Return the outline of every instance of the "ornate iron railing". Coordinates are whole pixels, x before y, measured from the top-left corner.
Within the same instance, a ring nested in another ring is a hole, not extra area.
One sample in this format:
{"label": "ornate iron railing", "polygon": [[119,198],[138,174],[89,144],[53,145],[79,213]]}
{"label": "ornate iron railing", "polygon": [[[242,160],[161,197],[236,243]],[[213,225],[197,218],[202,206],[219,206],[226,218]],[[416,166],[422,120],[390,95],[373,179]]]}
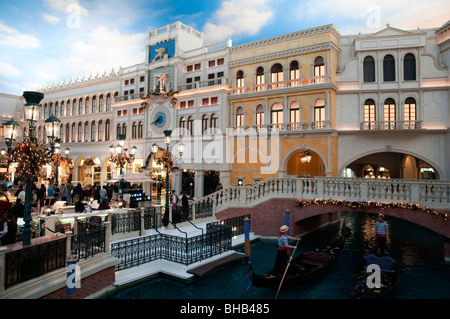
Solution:
{"label": "ornate iron railing", "polygon": [[88,257],[92,257],[97,254],[105,251],[105,244],[106,226],[96,223],[84,221],[79,221],[78,226],[78,233],[73,236],[71,242],[71,250],[72,254],[76,259],[80,260]]}
{"label": "ornate iron railing", "polygon": [[179,237],[161,233],[149,236],[141,237],[135,239],[122,241],[111,244],[111,255],[119,259],[119,263],[116,267],[116,270],[122,270],[159,259],[164,259],[170,261],[188,265],[198,261],[221,253],[231,249],[232,237],[231,226],[218,224],[210,227],[208,233],[192,237]]}
{"label": "ornate iron railing", "polygon": [[66,255],[66,237],[60,239],[28,247],[5,254],[5,288],[7,288],[14,285],[40,276],[46,273],[65,267]]}
{"label": "ornate iron railing", "polygon": [[206,227],[207,232],[209,232],[213,229],[219,225],[225,225],[230,227],[232,232],[232,237],[244,234],[244,219],[247,217],[250,221],[251,215],[250,214],[218,221],[212,222],[207,224]]}

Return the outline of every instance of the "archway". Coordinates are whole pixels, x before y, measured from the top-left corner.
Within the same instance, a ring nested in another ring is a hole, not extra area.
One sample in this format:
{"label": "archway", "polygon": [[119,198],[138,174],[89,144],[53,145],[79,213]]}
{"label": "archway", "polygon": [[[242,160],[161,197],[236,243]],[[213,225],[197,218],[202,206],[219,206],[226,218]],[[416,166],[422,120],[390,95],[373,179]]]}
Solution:
{"label": "archway", "polygon": [[287,175],[295,176],[300,177],[326,176],[326,168],[324,162],[322,158],[319,154],[312,150],[308,149],[311,158],[302,161],[302,152],[306,150],[305,148],[294,151],[290,156],[286,163],[286,171]]}
{"label": "archway", "polygon": [[379,152],[367,155],[366,155],[354,160],[341,169],[341,176],[348,177],[350,173],[352,177],[379,178],[413,179],[440,179],[440,175],[438,169],[430,163],[413,155],[399,152]]}

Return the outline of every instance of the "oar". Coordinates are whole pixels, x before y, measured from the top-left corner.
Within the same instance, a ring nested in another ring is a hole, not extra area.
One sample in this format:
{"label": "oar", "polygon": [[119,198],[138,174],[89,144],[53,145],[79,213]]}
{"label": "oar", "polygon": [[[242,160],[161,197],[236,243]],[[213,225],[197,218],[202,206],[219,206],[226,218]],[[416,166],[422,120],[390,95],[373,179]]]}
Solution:
{"label": "oar", "polygon": [[297,248],[297,246],[300,240],[297,240],[297,243],[295,247],[291,256],[290,257],[284,273],[282,279],[278,288],[278,290],[275,299],[277,299],[277,297],[281,288],[283,282],[288,269],[290,265],[290,263],[294,255]]}

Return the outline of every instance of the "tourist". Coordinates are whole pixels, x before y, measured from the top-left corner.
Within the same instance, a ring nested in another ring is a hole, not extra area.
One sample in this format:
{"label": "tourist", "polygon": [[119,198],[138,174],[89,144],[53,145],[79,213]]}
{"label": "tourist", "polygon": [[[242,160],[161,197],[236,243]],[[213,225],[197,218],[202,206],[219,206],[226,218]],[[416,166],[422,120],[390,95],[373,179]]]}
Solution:
{"label": "tourist", "polygon": [[61,185],[61,201],[67,201],[68,195],[68,190],[67,186],[63,183]]}
{"label": "tourist", "polygon": [[80,200],[82,199],[78,199],[75,204],[75,212],[78,213],[83,213],[85,211],[85,207],[82,201]]}
{"label": "tourist", "polygon": [[110,207],[108,203],[108,199],[106,197],[104,198],[103,198],[98,208],[98,210],[105,210],[110,209]]}
{"label": "tourist", "polygon": [[290,254],[289,248],[295,249],[296,246],[289,245],[288,241],[289,239],[294,240],[300,241],[302,239],[289,236],[287,234],[289,227],[283,224],[280,229],[280,233],[278,237],[277,257],[275,263],[273,270],[270,272],[274,275],[278,275],[283,274],[287,266],[288,261]]}
{"label": "tourist", "polygon": [[378,220],[375,224],[375,233],[376,231],[375,240],[374,251],[380,255],[380,256],[384,255],[387,250],[387,244],[388,228],[388,224],[385,220],[385,216],[383,214],[379,214],[378,216]]}
{"label": "tourist", "polygon": [[11,244],[16,242],[17,229],[17,225],[14,218],[11,214],[4,212],[3,215],[3,228],[2,233],[0,236],[2,245],[6,245]]}
{"label": "tourist", "polygon": [[119,195],[118,198],[117,204],[119,208],[126,208],[127,204],[127,202],[123,199],[122,195]]}
{"label": "tourist", "polygon": [[17,198],[14,207],[13,205],[9,211],[9,215],[10,213],[15,219],[16,221],[19,217],[23,218],[24,216],[24,205],[22,200],[20,199],[22,198]]}
{"label": "tourist", "polygon": [[83,190],[81,184],[82,183],[77,183],[73,190],[74,198],[75,202],[80,201],[82,198],[82,194]]}
{"label": "tourist", "polygon": [[55,189],[53,187],[49,186],[47,189],[47,198],[54,198],[55,194]]}
{"label": "tourist", "polygon": [[187,219],[189,214],[189,205],[188,198],[185,192],[182,192],[181,199],[181,207],[182,215],[184,219]]}
{"label": "tourist", "polygon": [[66,189],[67,187],[68,192],[67,193],[67,203],[72,203],[72,194],[73,188],[74,188],[72,183],[70,182],[72,181],[68,181],[67,184]]}
{"label": "tourist", "polygon": [[103,200],[103,199],[107,198],[107,192],[105,184],[100,190],[99,193],[100,201],[102,204]]}

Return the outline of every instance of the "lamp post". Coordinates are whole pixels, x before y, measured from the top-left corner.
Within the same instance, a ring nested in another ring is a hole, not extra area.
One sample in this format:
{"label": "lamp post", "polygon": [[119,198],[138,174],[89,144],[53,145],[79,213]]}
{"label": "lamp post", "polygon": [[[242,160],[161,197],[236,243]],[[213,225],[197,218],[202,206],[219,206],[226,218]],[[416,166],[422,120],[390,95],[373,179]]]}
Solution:
{"label": "lamp post", "polygon": [[[171,141],[171,136],[172,130],[164,130],[164,142],[167,148],[164,150],[165,154],[162,159],[163,165],[166,171],[166,190],[165,213],[168,214],[169,210],[169,197],[170,191],[169,174],[172,168],[173,164],[171,157],[169,148]],[[157,151],[161,149],[159,147],[155,142],[152,146],[152,152],[156,158]],[[179,155],[182,156],[184,149],[184,144],[180,143],[178,146]]]}
{"label": "lamp post", "polygon": [[[119,143],[117,146],[111,145],[109,148],[111,161],[115,163],[120,169],[120,174],[121,176],[119,186],[119,194],[122,195],[123,193],[123,170],[125,163],[129,163],[134,160],[137,148],[136,146],[133,146],[130,151],[130,156],[128,157],[126,153],[128,149],[123,147],[124,145],[125,135],[121,134],[119,136]],[[114,150],[117,153],[114,157]]]}
{"label": "lamp post", "polygon": [[[34,135],[34,122],[38,119],[40,107],[39,103],[43,99],[44,95],[43,93],[30,91],[23,92],[23,97],[25,98],[26,102],[24,106],[25,118],[28,122],[28,138],[32,144],[37,141]],[[24,220],[23,241],[23,245],[26,246],[31,244],[31,210],[32,194],[32,190],[33,176],[27,176],[26,181],[26,187],[24,209]]]}
{"label": "lamp post", "polygon": [[[11,159],[11,155],[12,145],[15,140],[16,140],[18,132],[18,127],[19,129],[20,125],[12,119],[2,124],[4,130],[5,142],[7,147],[7,151],[3,148],[2,147],[1,153],[2,157],[2,161],[4,161],[8,171],[9,169],[9,163]],[[8,154],[6,157],[6,153]]]}

